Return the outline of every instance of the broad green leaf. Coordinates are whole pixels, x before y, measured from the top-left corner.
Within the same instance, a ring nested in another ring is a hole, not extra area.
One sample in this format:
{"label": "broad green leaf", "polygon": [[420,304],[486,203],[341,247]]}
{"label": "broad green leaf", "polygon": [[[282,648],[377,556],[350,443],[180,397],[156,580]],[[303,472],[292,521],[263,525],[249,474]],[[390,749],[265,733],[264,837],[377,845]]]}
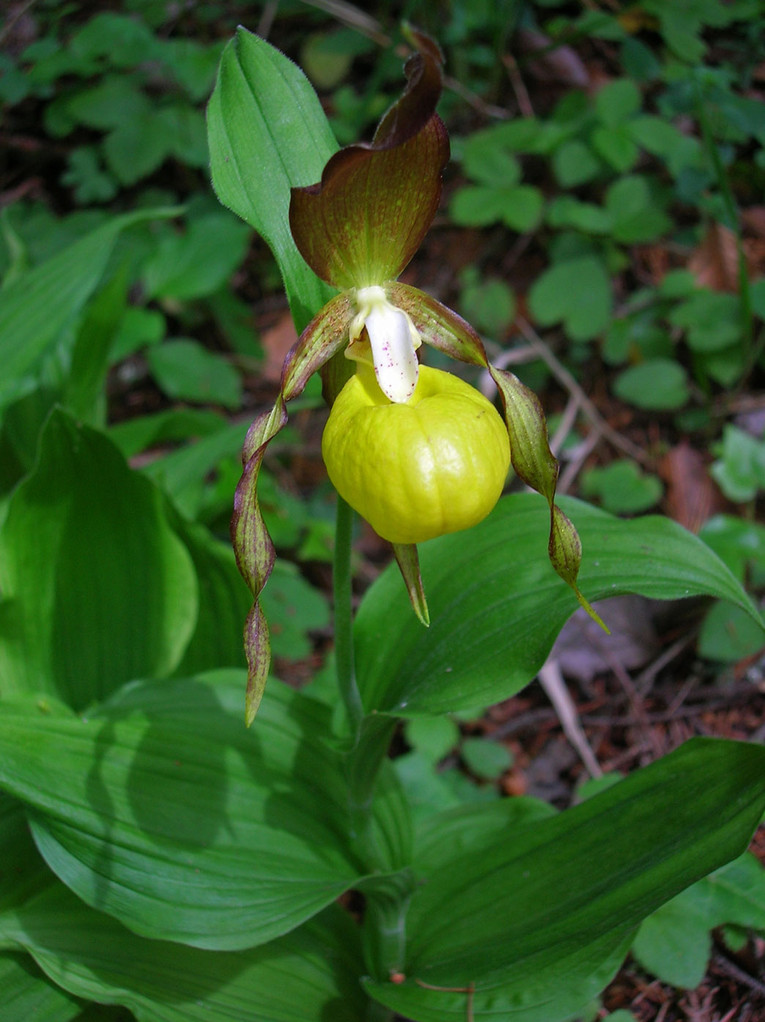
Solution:
{"label": "broad green leaf", "polygon": [[482,737],[465,738],[460,748],[460,754],[468,770],[477,777],[487,780],[495,780],[512,765],[512,757],[505,745]]}
{"label": "broad green leaf", "polygon": [[44,692],[59,696],[77,710],[104,696],[126,681],[141,676],[158,677],[169,674],[178,664],[194,628],[197,611],[197,582],[191,559],[167,521],[159,492],[146,480],[130,470],[114,446],[99,433],[77,425],[64,412],[53,412],[41,436],[38,461],[32,473],[13,492],[0,536],[3,600],[0,606],[0,672],[3,678],[3,694]]}
{"label": "broad green leaf", "polygon": [[224,284],[243,260],[251,234],[247,227],[228,212],[219,208],[215,211],[189,218],[186,230],[182,234],[172,231],[163,234],[155,251],[145,264],[143,276],[147,297],[183,301],[210,295]]}
{"label": "broad green leaf", "polygon": [[170,70],[178,82],[195,102],[205,100],[209,95],[214,83],[217,67],[223,48],[223,43],[218,41],[206,44],[196,42],[192,39],[177,37],[155,41],[159,48],[160,59]]}
{"label": "broad green leaf", "polygon": [[48,865],[85,902],[109,913],[140,934],[215,949],[240,949],[264,942],[292,929],[324,908],[355,882],[361,871],[348,850],[346,811],[347,793],[339,756],[324,743],[330,733],[329,710],[279,684],[273,686],[254,727],[246,730],[241,719],[245,673],[231,669],[189,679],[130,685],[85,719],[0,719],[0,784],[29,806],[35,840]]}
{"label": "broad green leaf", "polygon": [[464,144],[462,161],[465,174],[478,184],[508,186],[518,184],[522,175],[521,165],[517,158],[502,145],[498,145],[491,129],[472,134]]}
{"label": "broad green leaf", "polygon": [[[129,356],[143,347],[159,343],[165,335],[166,329],[166,323],[164,315],[156,310],[144,308],[140,306],[131,306],[126,309],[122,320],[118,328],[109,353],[111,362],[116,363]],[[132,423],[136,420],[127,420]]]}
{"label": "broad green leaf", "polygon": [[[531,493],[502,499],[490,517],[472,530],[427,542],[420,547],[421,568],[431,611],[431,626],[426,632],[413,617],[395,569],[386,570],[364,597],[355,623],[357,677],[366,710],[409,716],[443,713],[498,702],[529,683],[543,664],[560,629],[576,607],[575,597],[549,566],[546,554],[550,512],[545,501]],[[659,599],[674,599],[706,593],[744,608],[758,620],[757,612],[726,566],[701,541],[668,519],[651,516],[625,522],[577,501],[562,498],[561,505],[575,523],[585,550],[578,585],[590,601],[631,592]],[[601,609],[608,624],[608,604]]]}
{"label": "broad green leaf", "polygon": [[702,981],[706,972],[712,949],[711,927],[703,911],[694,903],[692,893],[696,885],[663,906],[642,924],[631,950],[640,965],[663,982],[682,988],[695,989]]}
{"label": "broad green leaf", "polygon": [[301,71],[280,52],[255,35],[240,27],[236,36],[224,51],[215,88],[208,107],[208,131],[213,185],[220,201],[261,234],[273,251],[282,274],[296,326],[301,331],[333,292],[311,272],[296,248],[289,229],[288,213],[291,187],[310,185],[320,180],[324,165],[338,147],[316,94]]}
{"label": "broad green leaf", "polygon": [[180,678],[219,667],[244,667],[244,654],[242,640],[242,627],[251,603],[251,597],[237,569],[234,554],[230,544],[215,537],[204,526],[185,520],[179,515],[173,515],[170,523],[188,551],[199,579],[204,581],[199,588],[199,602],[196,624],[181,661],[174,673]]}
{"label": "broad green leaf", "polygon": [[435,766],[441,760],[445,757],[458,745],[460,734],[458,726],[455,721],[448,717],[423,718],[408,720],[404,732],[407,743]]}
{"label": "broad green leaf", "polygon": [[[357,980],[364,970],[356,940],[357,928],[348,916],[335,907],[299,929],[263,947],[237,952],[212,952],[137,936],[108,916],[86,906],[60,887],[6,919],[0,918],[0,936],[7,932],[25,946],[52,980],[76,996],[108,1004],[120,1004],[129,1008],[140,1022],[229,1022],[250,1019],[264,1022],[357,1022],[364,1017],[367,1000]],[[64,1014],[49,1022],[66,1022]]]}
{"label": "broad green leaf", "polygon": [[[115,67],[130,67],[142,64],[148,59],[155,59],[161,51],[161,40],[154,35],[146,22],[127,15],[103,11],[94,15],[70,39],[68,49],[81,61],[108,56],[109,65]],[[121,75],[116,81],[124,80]]]}
{"label": "broad green leaf", "polygon": [[529,185],[476,185],[462,188],[455,195],[450,207],[450,214],[455,223],[468,226],[481,226],[497,222],[501,222],[511,229],[520,232],[532,231],[540,221],[543,205],[543,195],[537,188]]}
{"label": "broad green leaf", "polygon": [[205,119],[201,111],[184,102],[175,102],[162,107],[157,113],[158,118],[168,135],[171,154],[181,163],[190,167],[209,168],[209,153],[207,143]]}
{"label": "broad green leaf", "polygon": [[148,349],[147,359],[151,373],[162,391],[172,399],[194,403],[220,405],[231,410],[238,409],[242,400],[242,381],[240,375],[231,363],[221,356],[209,350],[193,339],[177,338]]}
{"label": "broad green leaf", "polygon": [[667,119],[651,115],[643,115],[630,120],[626,127],[633,139],[650,153],[662,157],[666,162],[671,173],[675,176],[679,175],[683,170],[694,165],[700,167],[703,161],[701,144],[697,138],[685,134]]}
{"label": "broad green leaf", "polygon": [[[629,950],[631,931],[624,928],[559,957],[546,956],[544,963],[525,956],[508,983],[470,990],[471,979],[463,983],[446,980],[429,984],[443,989],[432,989],[419,985],[430,981],[403,969],[406,982],[402,985],[366,978],[363,982],[364,989],[374,999],[412,1022],[470,1022],[487,1019],[493,1022],[567,1022],[582,1017],[582,1011],[612,980]],[[481,934],[481,922],[474,922],[475,932]]]}
{"label": "broad green leaf", "polygon": [[15,952],[1,952],[0,957],[0,989],[2,993],[2,1022],[67,1022],[78,1017],[82,1009],[82,1003],[52,983],[41,971],[29,955]]}
{"label": "broad green leaf", "polygon": [[[407,920],[406,982],[399,987],[389,983],[366,984],[375,999],[419,1022],[465,1019],[465,995],[426,990],[416,980],[436,986],[463,987],[474,984],[473,1012],[476,1018],[493,1017],[520,1022],[556,1022],[574,1011],[604,983],[603,970],[615,971],[631,930],[661,904],[744,850],[765,806],[765,749],[752,744],[696,738],[671,754],[581,804],[554,817],[498,832],[493,840],[465,849],[448,840],[431,841],[421,859],[422,882],[413,896]],[[449,905],[450,925],[443,926],[442,905]],[[566,984],[572,976],[578,1002]]]}
{"label": "broad green leaf", "polygon": [[706,544],[717,553],[739,580],[743,581],[748,565],[752,567],[760,576],[765,570],[765,526],[733,515],[725,514],[717,514],[706,520],[699,534]]}
{"label": "broad green leaf", "polygon": [[503,336],[515,317],[516,309],[515,295],[504,281],[498,278],[481,279],[477,276],[464,287],[460,297],[460,311],[478,331],[484,331],[492,337],[498,338]]}
{"label": "broad green leaf", "polygon": [[91,128],[102,130],[112,129],[127,121],[138,118],[151,109],[151,104],[147,96],[141,91],[140,84],[136,78],[120,74],[107,74],[96,84],[89,84],[65,99],[65,106],[68,114],[73,121]]}
{"label": "broad green leaf", "polygon": [[40,891],[55,879],[35,848],[31,837],[23,804],[5,793],[0,791],[0,870],[0,912],[21,905],[32,895]]}
{"label": "broad green leaf", "polygon": [[512,833],[514,839],[523,829],[556,815],[556,810],[548,803],[532,797],[518,796],[475,805],[462,805],[456,808],[431,814],[420,824],[416,835],[414,861],[417,871],[424,875],[438,869],[442,863],[445,847],[450,847],[452,855],[466,855],[471,852],[478,857],[484,849],[492,847]]}
{"label": "broad green leaf", "polygon": [[749,433],[730,423],[723,428],[723,440],[718,449],[718,458],[711,467],[710,472],[728,499],[736,503],[742,503],[754,500],[757,494],[765,488],[765,440],[757,439]]}
{"label": "broad green leaf", "polygon": [[696,292],[672,310],[669,315],[669,321],[675,326],[683,328],[687,333],[687,343],[694,351],[703,353],[719,351],[739,341],[743,333],[742,303],[738,295],[702,290]]}
{"label": "broad green leaf", "polygon": [[147,100],[146,108],[129,117],[119,119],[117,124],[104,140],[103,148],[106,165],[117,180],[124,186],[131,186],[156,170],[171,153],[171,143],[166,124],[159,111],[152,109]]}
{"label": "broad green leaf", "polygon": [[99,283],[119,233],[126,228],[141,221],[171,216],[176,211],[165,209],[147,209],[116,217],[17,279],[0,293],[0,363],[3,367],[4,380],[0,387],[0,404],[4,403],[14,381],[19,377],[34,370],[42,358],[52,347],[65,327],[71,325]]}
{"label": "broad green leaf", "polygon": [[99,428],[105,426],[106,412],[105,384],[111,346],[125,311],[128,283],[127,273],[123,270],[114,275],[89,304],[72,351],[71,367],[64,387],[64,405],[77,420]]}
{"label": "broad green leaf", "polygon": [[554,228],[572,227],[587,234],[601,235],[610,233],[613,225],[613,219],[610,213],[601,207],[589,202],[584,202],[567,194],[562,194],[552,201],[548,209],[546,217],[547,223]]}
{"label": "broad green leaf", "polygon": [[226,420],[222,415],[209,409],[169,408],[159,412],[145,415],[112,425],[107,433],[127,459],[153,446],[210,436],[219,432],[226,426]]}
{"label": "broad green leaf", "polygon": [[552,167],[559,185],[563,188],[573,188],[593,179],[601,169],[601,165],[589,146],[579,139],[572,139],[556,148],[552,158]]}

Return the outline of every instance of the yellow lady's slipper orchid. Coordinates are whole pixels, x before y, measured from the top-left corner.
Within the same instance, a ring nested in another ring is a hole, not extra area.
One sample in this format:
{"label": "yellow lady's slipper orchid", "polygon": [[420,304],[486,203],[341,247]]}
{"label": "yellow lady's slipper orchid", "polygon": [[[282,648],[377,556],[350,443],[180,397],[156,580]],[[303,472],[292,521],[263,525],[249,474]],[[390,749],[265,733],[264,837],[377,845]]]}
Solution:
{"label": "yellow lady's slipper orchid", "polygon": [[[428,623],[415,543],[477,524],[491,510],[501,494],[510,458],[516,475],[547,498],[551,514],[549,553],[552,566],[596,617],[575,584],[582,552],[575,528],[554,503],[558,464],[549,449],[545,420],[536,396],[513,375],[490,366],[480,338],[468,323],[429,295],[396,280],[423,240],[438,207],[449,145],[446,129],[435,111],[442,85],[442,56],[435,42],[415,31],[410,38],[418,50],[406,64],[407,90],[382,118],[371,144],[350,145],[331,156],[317,184],[292,188],[289,209],[290,228],[297,250],[318,277],[340,290],[308,324],[284,362],[280,392],[274,408],[252,423],[243,452],[245,469],[236,492],[231,532],[237,563],[256,601],[244,629],[249,668],[246,720],[252,721],[264,687],[270,663],[270,643],[259,597],[273,567],[274,550],[257,502],[257,479],[266,446],[287,421],[286,403],[300,394],[313,373],[321,370],[331,411],[322,446],[329,474],[340,494],[392,544],[416,613]],[[487,399],[457,377],[421,366],[416,352],[423,341],[453,358],[488,370],[499,389],[506,425]],[[349,381],[349,359],[357,366]]]}
{"label": "yellow lady's slipper orchid", "polygon": [[476,525],[492,510],[502,492],[510,465],[510,447],[506,426],[492,404],[474,388],[450,373],[422,366],[412,396],[404,403],[392,401],[382,392],[370,367],[362,361],[335,401],[322,439],[322,452],[329,476],[338,493],[370,523],[379,535],[395,544],[413,544]]}

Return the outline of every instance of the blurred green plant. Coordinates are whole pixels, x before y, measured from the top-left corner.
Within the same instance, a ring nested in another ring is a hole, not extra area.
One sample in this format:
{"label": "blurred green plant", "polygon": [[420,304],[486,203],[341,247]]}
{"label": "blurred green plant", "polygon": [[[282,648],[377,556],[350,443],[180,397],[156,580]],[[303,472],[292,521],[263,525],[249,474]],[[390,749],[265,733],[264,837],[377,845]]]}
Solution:
{"label": "blurred green plant", "polygon": [[583,473],[581,481],[582,496],[595,500],[607,510],[616,514],[634,514],[646,511],[655,506],[661,498],[664,488],[656,476],[643,473],[635,462],[627,459],[619,459],[605,467],[591,469]]}

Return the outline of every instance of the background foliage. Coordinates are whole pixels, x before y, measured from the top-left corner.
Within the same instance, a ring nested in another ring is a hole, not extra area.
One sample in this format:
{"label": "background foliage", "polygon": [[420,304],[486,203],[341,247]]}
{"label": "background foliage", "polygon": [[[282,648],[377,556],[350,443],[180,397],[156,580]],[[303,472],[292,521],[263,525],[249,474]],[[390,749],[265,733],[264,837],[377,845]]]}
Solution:
{"label": "background foliage", "polygon": [[[734,579],[759,600],[765,575],[765,534],[758,520],[765,480],[765,420],[760,399],[765,302],[763,12],[758,1],[574,5],[555,0],[381,3],[370,9],[302,2],[171,5],[159,0],[128,0],[106,8],[44,1],[13,6],[1,31],[0,94],[5,120],[0,259],[0,539],[3,730],[2,859],[13,864],[0,879],[0,966],[10,1019],[245,1017],[256,991],[264,1018],[312,1017],[359,1018],[369,1002],[353,977],[368,975],[371,996],[417,1018],[464,1018],[465,993],[441,993],[429,1009],[422,989],[395,989],[361,960],[349,918],[331,903],[366,875],[356,852],[333,845],[331,815],[319,817],[310,843],[299,835],[316,800],[312,785],[321,761],[322,795],[342,800],[341,769],[318,736],[331,734],[328,572],[333,501],[317,455],[322,401],[311,385],[263,471],[260,499],[281,558],[264,594],[279,674],[295,683],[315,678],[304,696],[272,685],[259,738],[240,733],[241,625],[249,604],[225,537],[246,425],[275,392],[282,357],[294,336],[278,270],[265,244],[211,195],[204,113],[223,49],[238,23],[263,34],[301,64],[317,89],[340,145],[366,136],[400,86],[402,17],[433,33],[445,49],[449,79],[441,108],[453,138],[440,219],[407,278],[458,308],[479,329],[496,364],[509,365],[543,394],[563,463],[562,487],[626,518],[659,509],[700,535],[706,545],[642,518],[628,524],[581,508],[575,518],[591,548],[610,533],[618,564],[584,562],[581,585],[596,598],[621,588],[665,599],[699,593],[719,597],[658,625],[664,651],[679,639],[683,657],[670,663],[671,708],[685,678],[704,696],[739,708],[719,733],[755,738],[763,635]],[[409,715],[377,812],[392,871],[409,860],[400,783],[413,795],[417,863],[444,870],[434,834],[491,801],[500,828],[553,812],[541,802],[497,798],[521,781],[537,744],[513,745],[483,709],[517,691],[540,668],[572,606],[555,588],[555,613],[539,632],[512,586],[539,586],[538,563],[523,560],[542,521],[531,498],[516,494],[461,551],[470,564],[517,544],[517,578],[491,582],[520,611],[513,640],[528,657],[515,685],[491,652],[509,611],[500,594],[487,621],[484,592],[459,606],[449,542],[429,552],[435,631],[420,647],[392,575],[384,572],[361,609],[356,631],[366,706]],[[749,931],[765,932],[765,882],[751,854],[684,890],[641,924],[624,916],[589,984],[570,986],[565,1011],[606,1012],[596,998],[631,944],[635,961],[671,986],[691,989],[703,981],[712,944],[754,971]],[[427,929],[429,902],[423,897],[412,911],[423,927],[414,958],[424,970],[461,953],[459,926],[442,948]],[[599,752],[617,770],[637,765],[678,743],[670,732],[652,753],[629,751],[635,736],[608,732]],[[308,878],[264,931],[257,900],[284,885],[287,859]],[[172,918],[158,918],[149,879],[158,861],[170,859],[178,898]],[[356,565],[359,596],[388,554],[363,531]],[[393,649],[380,644],[380,606],[399,624]],[[431,665],[447,651],[451,679],[429,686]],[[485,681],[460,704],[459,689],[479,667]],[[702,766],[688,781],[687,799],[704,798]],[[473,646],[453,640],[456,619],[472,634]],[[282,865],[263,851],[277,833]],[[215,897],[200,907],[195,875]],[[250,825],[254,796],[267,827]],[[245,761],[260,756],[257,789]],[[646,536],[662,551],[647,565]],[[329,973],[322,962],[328,947],[338,967]],[[116,883],[99,885],[107,863]],[[512,982],[493,996],[513,1000]]]}

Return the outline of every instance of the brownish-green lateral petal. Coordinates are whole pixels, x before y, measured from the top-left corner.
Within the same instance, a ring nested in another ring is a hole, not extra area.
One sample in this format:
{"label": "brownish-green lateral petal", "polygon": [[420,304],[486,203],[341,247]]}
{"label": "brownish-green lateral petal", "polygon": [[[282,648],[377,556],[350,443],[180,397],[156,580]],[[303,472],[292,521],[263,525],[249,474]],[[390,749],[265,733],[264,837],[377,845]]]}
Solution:
{"label": "brownish-green lateral petal", "polygon": [[551,528],[548,549],[550,560],[557,573],[572,589],[579,603],[587,613],[606,633],[610,634],[609,628],[581,592],[577,584],[577,578],[582,558],[582,545],[577,531],[570,518],[554,503],[551,507]]}
{"label": "brownish-green lateral petal", "polygon": [[311,375],[319,370],[347,343],[349,322],[351,317],[351,302],[347,295],[338,295],[313,319],[291,350],[285,361],[282,373],[282,389],[272,410],[256,419],[248,432],[243,449],[244,472],[236,489],[231,527],[231,536],[239,569],[253,596],[255,602],[245,624],[244,641],[248,665],[248,681],[246,701],[246,723],[252,723],[264,690],[270,665],[270,643],[267,623],[259,604],[260,595],[271,573],[275,557],[275,551],[260,510],[257,494],[258,476],[267,445],[287,421],[286,402],[301,393]]}
{"label": "brownish-green lateral petal", "polygon": [[288,353],[282,369],[281,389],[286,402],[301,394],[311,375],[321,369],[349,340],[349,327],[353,314],[352,302],[346,292],[332,298],[311,321]]}
{"label": "brownish-green lateral petal", "polygon": [[552,507],[554,499],[559,468],[558,463],[550,449],[546,420],[538,397],[513,374],[490,366],[489,371],[498,388],[502,401],[511,442],[511,453],[513,469],[522,481],[546,497]]}
{"label": "brownish-green lateral petal", "polygon": [[288,418],[283,397],[279,395],[275,407],[254,421],[248,433],[243,450],[244,471],[236,490],[234,500],[234,510],[231,522],[231,538],[239,570],[248,586],[255,602],[245,624],[244,642],[248,665],[248,677],[245,718],[248,726],[254,718],[264,690],[270,666],[270,642],[267,624],[259,605],[259,597],[272,571],[275,558],[275,550],[261,513],[257,495],[257,481],[265,450],[271,439],[281,430]]}
{"label": "brownish-green lateral petal", "polygon": [[452,310],[424,292],[409,285],[396,282],[385,287],[388,300],[408,314],[423,341],[450,357],[462,362],[488,368],[488,360],[480,337],[469,323]]}
{"label": "brownish-green lateral petal", "polygon": [[489,366],[489,371],[497,386],[502,400],[511,443],[511,458],[514,471],[525,483],[544,496],[549,503],[551,519],[548,551],[551,563],[556,572],[573,590],[580,604],[595,621],[608,631],[605,625],[578,588],[577,579],[582,557],[581,541],[573,524],[554,502],[559,468],[558,463],[550,449],[546,420],[538,397],[512,373]]}

